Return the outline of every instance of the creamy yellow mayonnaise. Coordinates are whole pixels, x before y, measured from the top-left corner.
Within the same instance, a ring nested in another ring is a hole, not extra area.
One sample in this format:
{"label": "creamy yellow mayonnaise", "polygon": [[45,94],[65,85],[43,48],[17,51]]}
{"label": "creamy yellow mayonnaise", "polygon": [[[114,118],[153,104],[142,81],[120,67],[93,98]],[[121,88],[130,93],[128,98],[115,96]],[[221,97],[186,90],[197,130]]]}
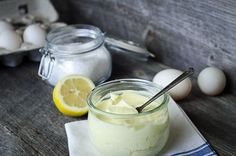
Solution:
{"label": "creamy yellow mayonnaise", "polygon": [[[105,112],[111,113],[111,115],[96,113],[90,111],[88,116],[89,126],[89,132],[90,138],[93,143],[101,154],[105,156],[145,156],[156,155],[162,148],[165,144],[167,140],[169,133],[169,122],[167,106],[160,109],[151,113],[147,113],[144,115],[139,115],[135,108],[145,103],[150,97],[147,96],[142,92],[126,90],[125,91],[113,92],[109,94],[100,100],[96,105],[97,108]],[[152,103],[143,110],[144,112],[148,112],[152,110],[161,105],[162,100],[163,102],[163,97],[160,97],[159,99]],[[129,117],[125,116],[128,114],[134,114]]]}

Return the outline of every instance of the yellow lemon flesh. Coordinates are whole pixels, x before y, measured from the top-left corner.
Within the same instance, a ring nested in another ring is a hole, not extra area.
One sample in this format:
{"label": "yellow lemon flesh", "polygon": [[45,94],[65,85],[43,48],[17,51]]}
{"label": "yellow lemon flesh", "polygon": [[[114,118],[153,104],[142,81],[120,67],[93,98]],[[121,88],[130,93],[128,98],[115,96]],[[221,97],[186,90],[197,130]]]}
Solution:
{"label": "yellow lemon flesh", "polygon": [[66,115],[71,116],[81,116],[87,113],[88,111],[87,100],[86,102],[87,98],[88,95],[95,86],[93,82],[89,79],[83,76],[77,75],[69,75],[58,81],[53,91],[53,100],[55,104],[59,111]]}

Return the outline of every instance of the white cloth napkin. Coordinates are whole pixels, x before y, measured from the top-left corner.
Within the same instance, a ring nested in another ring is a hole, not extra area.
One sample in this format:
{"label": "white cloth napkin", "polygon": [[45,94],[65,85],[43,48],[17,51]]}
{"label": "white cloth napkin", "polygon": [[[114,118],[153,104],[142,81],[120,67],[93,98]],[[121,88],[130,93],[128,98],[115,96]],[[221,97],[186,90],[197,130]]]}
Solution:
{"label": "white cloth napkin", "polygon": [[[190,120],[183,110],[171,99],[168,106],[170,117],[170,135],[168,141],[166,145],[159,155],[163,156],[211,156],[216,155],[215,151],[213,150],[204,138]],[[88,135],[88,128],[87,119],[82,121],[78,121],[67,123],[65,125],[66,132],[68,140],[69,154],[71,156],[101,156],[95,148],[91,142]]]}

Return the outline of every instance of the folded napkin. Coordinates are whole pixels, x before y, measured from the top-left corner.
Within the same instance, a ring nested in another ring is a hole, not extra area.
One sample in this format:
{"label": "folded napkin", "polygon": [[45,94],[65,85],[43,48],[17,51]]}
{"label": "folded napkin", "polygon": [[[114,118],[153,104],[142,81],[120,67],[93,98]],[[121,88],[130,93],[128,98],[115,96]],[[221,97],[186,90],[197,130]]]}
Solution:
{"label": "folded napkin", "polygon": [[[200,133],[190,120],[183,110],[171,99],[168,106],[170,117],[170,133],[168,141],[164,148],[159,155],[164,156],[214,156],[218,155],[215,152]],[[101,156],[95,148],[91,142],[88,135],[88,128],[87,119],[82,121],[78,121],[67,123],[65,124],[66,134],[67,134],[69,151],[70,156]]]}

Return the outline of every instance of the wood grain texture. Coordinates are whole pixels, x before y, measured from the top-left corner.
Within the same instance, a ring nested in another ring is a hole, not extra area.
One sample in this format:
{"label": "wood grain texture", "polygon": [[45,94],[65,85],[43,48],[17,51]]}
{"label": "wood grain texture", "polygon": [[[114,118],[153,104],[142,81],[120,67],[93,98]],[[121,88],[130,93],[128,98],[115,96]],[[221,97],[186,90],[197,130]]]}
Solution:
{"label": "wood grain texture", "polygon": [[[228,87],[231,92],[236,93],[236,50],[236,1],[232,0],[210,0],[206,1],[202,0],[198,1],[192,0],[151,0],[147,1],[111,0],[68,0],[67,3],[70,8],[70,12],[72,23],[84,23],[96,25],[106,32],[123,38],[124,39],[131,40],[145,44],[151,52],[155,53],[158,61],[168,65],[172,67],[184,70],[186,67],[193,66],[196,70],[195,76],[204,68],[208,66],[216,66],[224,70],[227,76],[228,83]],[[58,9],[60,13],[60,7]]]}
{"label": "wood grain texture", "polygon": [[1,133],[0,142],[1,142],[0,151],[1,155],[64,155],[68,153],[66,135],[65,137],[64,123],[70,121],[77,120],[72,118],[67,118],[57,111],[53,104],[51,95],[52,91],[52,88],[45,84],[37,75],[38,64],[27,63],[15,68],[0,67],[1,74],[0,93],[0,130],[5,133]]}
{"label": "wood grain texture", "polygon": [[[37,76],[38,64],[26,61],[23,64],[16,68],[9,68],[0,66],[0,134],[0,155],[8,156],[11,155],[53,155],[57,156],[62,155],[68,155],[67,141],[64,126],[65,123],[73,121],[86,119],[86,116],[78,118],[67,117],[58,112],[53,103],[51,95],[53,89],[45,83]],[[236,127],[235,123],[236,119],[236,104],[235,106],[236,98],[234,95],[227,93],[217,97],[212,97],[204,96],[198,89],[193,78],[193,90],[188,98],[182,101],[178,102],[188,115],[193,122],[219,154],[225,156],[231,156],[236,155],[236,134],[235,136]],[[114,60],[112,76],[110,79],[125,78],[140,78],[148,80],[151,80],[155,73],[168,67],[151,60],[148,62],[141,62],[121,55],[117,56],[114,55],[113,60]]]}

